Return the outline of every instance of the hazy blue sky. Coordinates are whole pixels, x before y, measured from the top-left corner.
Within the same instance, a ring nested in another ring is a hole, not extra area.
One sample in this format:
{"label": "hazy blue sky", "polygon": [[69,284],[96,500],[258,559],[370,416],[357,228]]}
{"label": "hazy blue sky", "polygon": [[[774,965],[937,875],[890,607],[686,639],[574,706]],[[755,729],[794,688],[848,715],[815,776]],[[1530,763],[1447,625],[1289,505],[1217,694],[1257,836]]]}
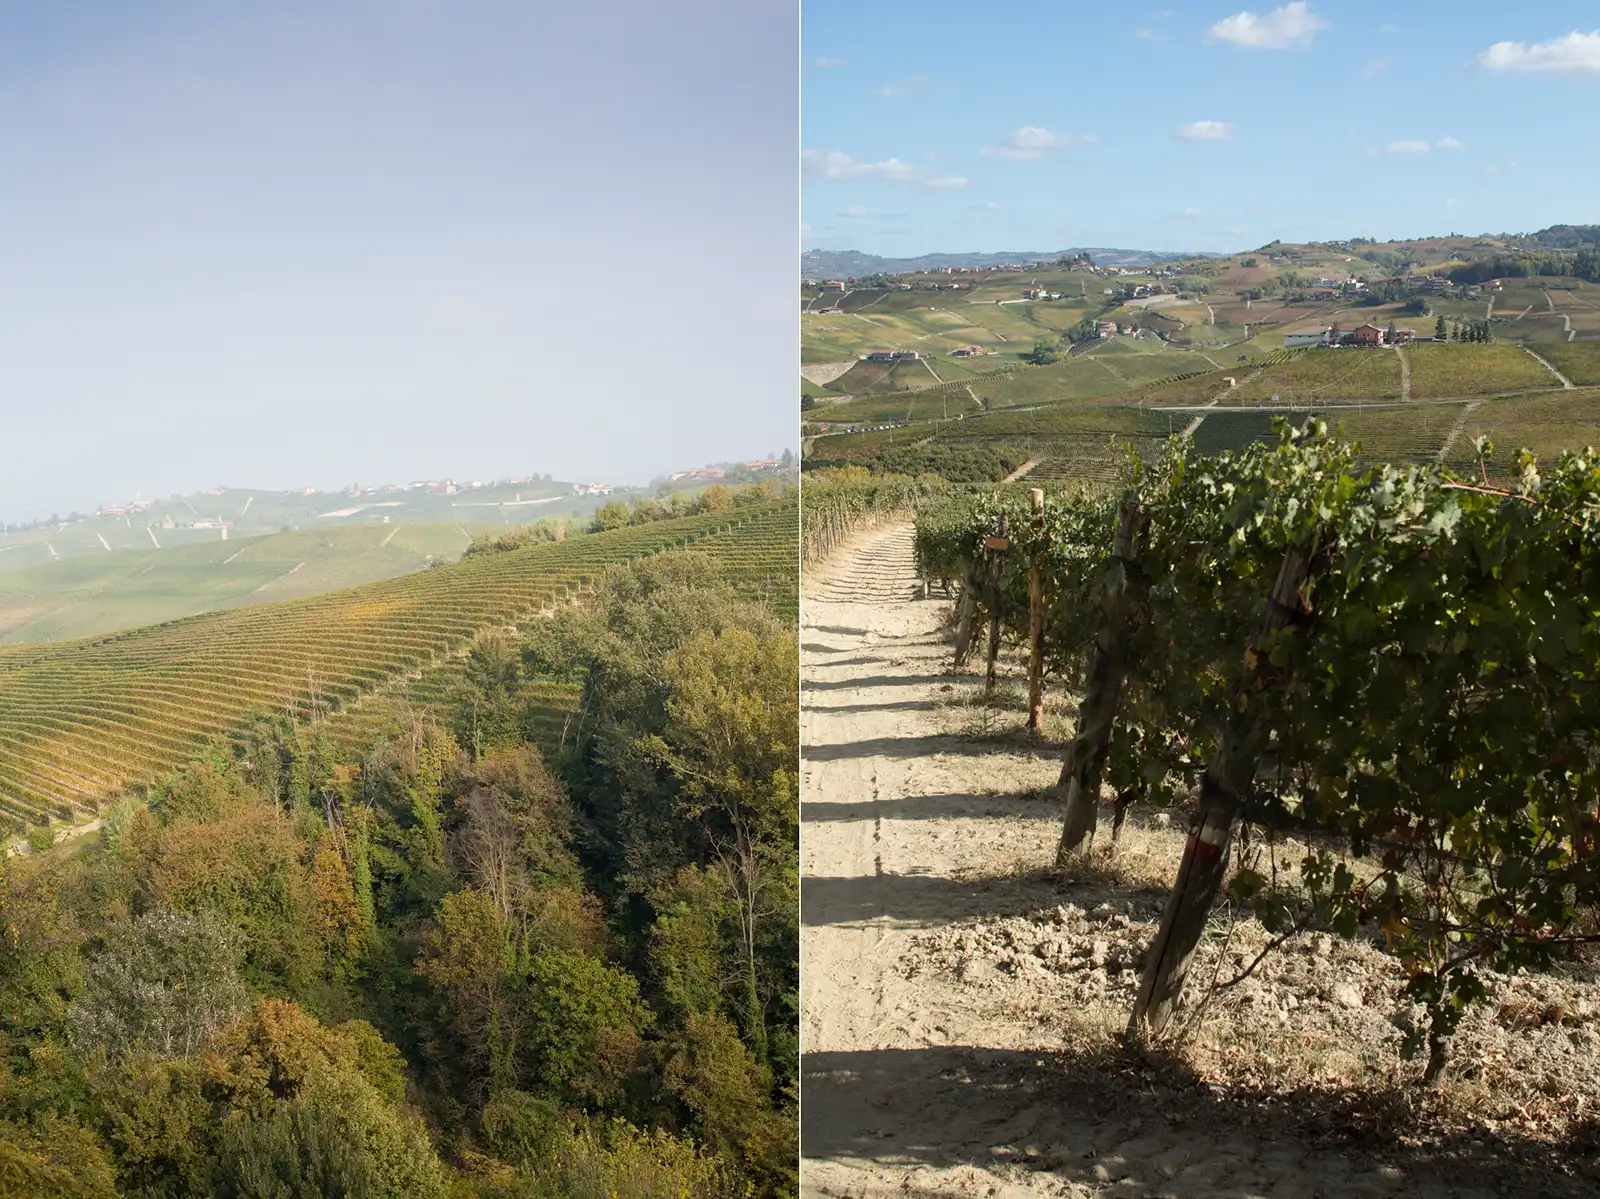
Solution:
{"label": "hazy blue sky", "polygon": [[1226,251],[1282,240],[1521,231],[1600,219],[1594,200],[1600,193],[1600,9],[1590,0],[1550,0],[1530,7],[1466,0],[1389,3],[1347,0],[1240,6],[1239,2],[1012,5],[1000,16],[952,0],[806,0],[803,12],[804,245],[901,256],[936,251],[1059,249],[1071,245]]}
{"label": "hazy blue sky", "polygon": [[670,468],[779,450],[794,443],[797,14],[784,0],[609,0],[563,5],[475,0],[77,1],[61,5],[0,2],[0,517],[224,484],[272,487],[533,473],[639,482]]}

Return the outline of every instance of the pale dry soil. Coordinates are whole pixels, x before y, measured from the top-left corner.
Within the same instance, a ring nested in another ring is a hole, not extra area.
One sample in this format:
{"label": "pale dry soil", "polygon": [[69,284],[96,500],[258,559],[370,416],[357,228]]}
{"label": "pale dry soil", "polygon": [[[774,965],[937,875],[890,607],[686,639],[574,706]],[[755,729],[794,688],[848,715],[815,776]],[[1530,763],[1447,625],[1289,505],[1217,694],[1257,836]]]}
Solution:
{"label": "pale dry soil", "polygon": [[[1137,1056],[1120,1045],[1141,959],[1181,853],[1183,816],[1135,812],[1113,857],[1105,822],[1089,860],[1065,879],[1050,870],[1060,810],[1045,792],[1055,780],[1072,709],[1063,703],[1037,741],[1020,731],[1022,712],[975,707],[976,681],[948,674],[947,599],[921,599],[907,524],[865,532],[803,581],[802,1190],[806,1195],[1003,1195],[1228,1197],[1557,1196],[1600,1195],[1593,1117],[1600,1108],[1600,984],[1576,962],[1552,975],[1491,979],[1492,1000],[1470,1017],[1454,1045],[1455,1076],[1439,1094],[1409,1087],[1418,1067],[1399,1058],[1399,1032],[1415,1014],[1399,992],[1399,969],[1375,945],[1312,932],[1269,956],[1251,978],[1180,1014],[1190,1033],[1180,1045]],[[1221,911],[1190,975],[1190,997],[1239,973],[1267,939],[1255,922]],[[1296,860],[1293,844],[1276,849],[1280,863]]]}

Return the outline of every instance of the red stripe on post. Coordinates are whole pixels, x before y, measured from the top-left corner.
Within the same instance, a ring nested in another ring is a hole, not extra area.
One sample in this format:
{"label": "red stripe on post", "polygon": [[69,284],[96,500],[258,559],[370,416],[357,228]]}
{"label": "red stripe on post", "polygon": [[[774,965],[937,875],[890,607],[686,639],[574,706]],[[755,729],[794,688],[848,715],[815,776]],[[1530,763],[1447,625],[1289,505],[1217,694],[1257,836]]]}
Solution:
{"label": "red stripe on post", "polygon": [[1221,856],[1221,847],[1202,840],[1195,834],[1191,834],[1186,842],[1185,853],[1201,859],[1214,859]]}

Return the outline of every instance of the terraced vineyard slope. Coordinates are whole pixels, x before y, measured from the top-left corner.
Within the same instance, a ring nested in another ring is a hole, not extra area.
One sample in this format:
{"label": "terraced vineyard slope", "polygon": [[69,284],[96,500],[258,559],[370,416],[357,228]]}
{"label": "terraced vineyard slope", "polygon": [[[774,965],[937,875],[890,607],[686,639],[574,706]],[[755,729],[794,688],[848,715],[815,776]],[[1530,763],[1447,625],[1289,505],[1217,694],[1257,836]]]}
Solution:
{"label": "terraced vineyard slope", "polygon": [[723,542],[747,586],[766,588],[776,604],[794,603],[759,565],[782,557],[785,519],[789,561],[794,562],[795,502],[777,499],[722,513],[663,521],[565,541],[483,556],[321,596],[193,617],[95,639],[0,649],[0,823],[11,829],[48,820],[70,820],[190,759],[209,739],[237,728],[251,712],[292,708],[307,716],[337,711],[413,672],[423,671],[465,647],[479,630],[528,618],[568,598],[610,564],[744,530]]}
{"label": "terraced vineyard slope", "polygon": [[[798,617],[798,507],[793,501],[768,504],[722,531],[694,540],[692,549],[715,557],[729,581],[746,594],[769,604],[776,613],[792,620]],[[447,724],[464,680],[465,652],[446,655],[426,669],[403,672],[388,684],[329,717],[326,725],[335,745],[353,750],[373,743],[385,729],[400,726],[409,712],[423,710]],[[564,679],[549,679],[530,686],[537,700],[536,742],[551,757],[559,751],[581,696],[581,685]]]}

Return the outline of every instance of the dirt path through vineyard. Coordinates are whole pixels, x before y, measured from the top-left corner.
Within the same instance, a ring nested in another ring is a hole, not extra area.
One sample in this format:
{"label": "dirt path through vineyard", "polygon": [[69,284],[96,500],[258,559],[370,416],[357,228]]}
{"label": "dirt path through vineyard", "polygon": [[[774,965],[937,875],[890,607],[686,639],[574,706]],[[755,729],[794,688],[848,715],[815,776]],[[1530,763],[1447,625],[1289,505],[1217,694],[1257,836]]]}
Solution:
{"label": "dirt path through vineyard", "polygon": [[[1047,872],[1059,809],[1040,795],[1059,771],[1058,751],[1014,738],[972,736],[953,700],[971,685],[947,673],[948,647],[939,630],[948,602],[923,599],[914,571],[909,523],[862,533],[804,581],[802,644],[802,1192],[807,1195],[1055,1195],[1203,1199],[1590,1194],[1588,1188],[1481,1139],[1424,1155],[1391,1138],[1362,1141],[1370,1097],[1309,1092],[1304,1104],[1269,1076],[1256,1088],[1222,1085],[1125,1055],[1115,1045],[1138,974],[1133,964],[1160,912],[1163,889],[1137,872],[1065,885]],[[1288,1021],[1315,1018],[1334,1054],[1345,1040],[1380,1039],[1387,1014],[1362,1008],[1365,958],[1339,944],[1288,963],[1301,973],[1217,1018],[1260,1021],[1291,1046],[1317,1040]],[[1176,863],[1179,833],[1155,818],[1126,836],[1123,854]],[[1291,984],[1305,999],[1287,1015],[1276,1006]]]}

